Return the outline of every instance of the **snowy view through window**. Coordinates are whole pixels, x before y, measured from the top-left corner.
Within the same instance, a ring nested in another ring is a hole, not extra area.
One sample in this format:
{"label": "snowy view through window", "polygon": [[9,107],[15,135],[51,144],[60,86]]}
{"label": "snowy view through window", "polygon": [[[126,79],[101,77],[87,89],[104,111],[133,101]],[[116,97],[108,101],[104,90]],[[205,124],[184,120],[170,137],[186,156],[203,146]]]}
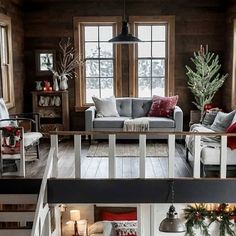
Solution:
{"label": "snowy view through window", "polygon": [[[113,36],[113,30],[112,26],[99,26],[85,26],[85,41],[86,77],[86,103],[92,103],[92,96],[103,97],[108,97],[114,95],[114,62],[113,45],[107,41]],[[138,97],[150,97],[155,94],[163,96],[165,95],[165,78],[166,74],[165,70],[166,60],[166,25],[146,25],[138,25],[137,29],[138,31],[138,37],[143,41],[137,45],[138,49],[137,61],[138,63],[137,67],[138,69],[137,74],[138,78]]]}
{"label": "snowy view through window", "polygon": [[92,103],[92,96],[103,97],[108,97],[114,94],[114,70],[113,66],[114,62],[113,53],[113,45],[107,41],[112,37],[112,26],[85,26],[85,48],[86,70],[86,103]]}
{"label": "snowy view through window", "polygon": [[150,97],[155,94],[163,96],[165,95],[165,74],[166,52],[166,25],[138,25],[138,37],[143,41],[138,44],[138,97]]}

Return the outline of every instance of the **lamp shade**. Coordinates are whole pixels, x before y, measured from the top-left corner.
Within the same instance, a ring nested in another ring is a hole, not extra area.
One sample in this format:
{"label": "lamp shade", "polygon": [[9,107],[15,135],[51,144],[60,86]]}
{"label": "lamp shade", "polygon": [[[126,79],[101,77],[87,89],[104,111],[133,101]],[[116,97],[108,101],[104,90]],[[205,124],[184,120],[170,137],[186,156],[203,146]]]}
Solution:
{"label": "lamp shade", "polygon": [[170,232],[177,233],[185,232],[185,228],[181,221],[178,217],[178,213],[175,211],[175,207],[172,205],[171,205],[168,212],[167,213],[167,217],[161,222],[159,227],[159,231],[163,232],[167,232],[172,233]]}
{"label": "lamp shade", "polygon": [[70,219],[73,221],[79,221],[80,219],[80,210],[70,210]]}
{"label": "lamp shade", "polygon": [[109,42],[117,44],[132,44],[136,43],[141,42],[141,40],[131,34],[129,34],[128,29],[128,23],[127,21],[123,21],[122,24],[122,30],[121,34],[120,34],[117,36],[113,38],[108,41]]}

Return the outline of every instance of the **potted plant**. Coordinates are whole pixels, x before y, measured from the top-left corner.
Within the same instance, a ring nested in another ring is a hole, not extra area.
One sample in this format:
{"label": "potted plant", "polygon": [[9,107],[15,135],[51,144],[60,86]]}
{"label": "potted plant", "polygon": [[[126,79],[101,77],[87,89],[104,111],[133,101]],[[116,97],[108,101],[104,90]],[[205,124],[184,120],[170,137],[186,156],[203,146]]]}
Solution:
{"label": "potted plant", "polygon": [[199,111],[203,114],[204,110],[204,106],[211,103],[213,98],[215,94],[218,90],[223,84],[225,80],[228,76],[228,74],[222,75],[219,73],[220,67],[221,69],[221,64],[219,64],[219,56],[215,54],[208,51],[208,45],[206,45],[206,50],[201,44],[199,52],[194,52],[194,57],[190,59],[194,63],[195,67],[194,69],[186,65],[187,73],[186,73],[188,80],[188,86],[193,94],[195,101],[192,103],[197,107]]}

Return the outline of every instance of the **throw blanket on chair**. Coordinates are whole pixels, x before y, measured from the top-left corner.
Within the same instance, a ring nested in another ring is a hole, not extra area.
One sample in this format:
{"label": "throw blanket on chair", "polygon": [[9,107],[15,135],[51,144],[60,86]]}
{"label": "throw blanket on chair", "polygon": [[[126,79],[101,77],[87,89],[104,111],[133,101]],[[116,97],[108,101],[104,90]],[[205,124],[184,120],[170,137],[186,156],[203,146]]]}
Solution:
{"label": "throw blanket on chair", "polygon": [[137,118],[133,119],[128,119],[124,121],[123,131],[133,131],[144,132],[149,130],[149,118]]}

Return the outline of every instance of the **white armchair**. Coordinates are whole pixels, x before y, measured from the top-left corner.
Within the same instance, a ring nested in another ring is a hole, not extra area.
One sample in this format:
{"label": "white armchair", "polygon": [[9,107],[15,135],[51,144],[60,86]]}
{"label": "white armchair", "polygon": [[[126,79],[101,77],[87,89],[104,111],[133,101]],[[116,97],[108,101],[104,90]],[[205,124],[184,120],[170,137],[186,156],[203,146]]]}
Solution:
{"label": "white armchair", "polygon": [[[26,152],[32,148],[35,148],[35,156],[39,159],[40,154],[39,151],[39,141],[42,136],[42,135],[39,131],[38,133],[39,125],[39,115],[35,113],[26,113],[10,115],[9,114],[4,101],[1,97],[0,100],[0,128],[11,126],[20,128],[23,132],[22,137],[22,144],[23,142],[24,151],[21,151],[21,156],[23,155],[22,159],[24,160],[23,162],[25,162],[25,153]],[[0,152],[1,168],[1,173],[2,171],[2,161],[4,158],[2,152]],[[20,169],[24,170],[24,171],[19,171],[21,172],[20,176],[25,176],[25,175],[25,169],[23,165],[23,169],[21,166]],[[8,159],[10,159],[9,156],[8,154]],[[25,165],[25,163],[22,164]],[[1,139],[2,141],[2,136]]]}

